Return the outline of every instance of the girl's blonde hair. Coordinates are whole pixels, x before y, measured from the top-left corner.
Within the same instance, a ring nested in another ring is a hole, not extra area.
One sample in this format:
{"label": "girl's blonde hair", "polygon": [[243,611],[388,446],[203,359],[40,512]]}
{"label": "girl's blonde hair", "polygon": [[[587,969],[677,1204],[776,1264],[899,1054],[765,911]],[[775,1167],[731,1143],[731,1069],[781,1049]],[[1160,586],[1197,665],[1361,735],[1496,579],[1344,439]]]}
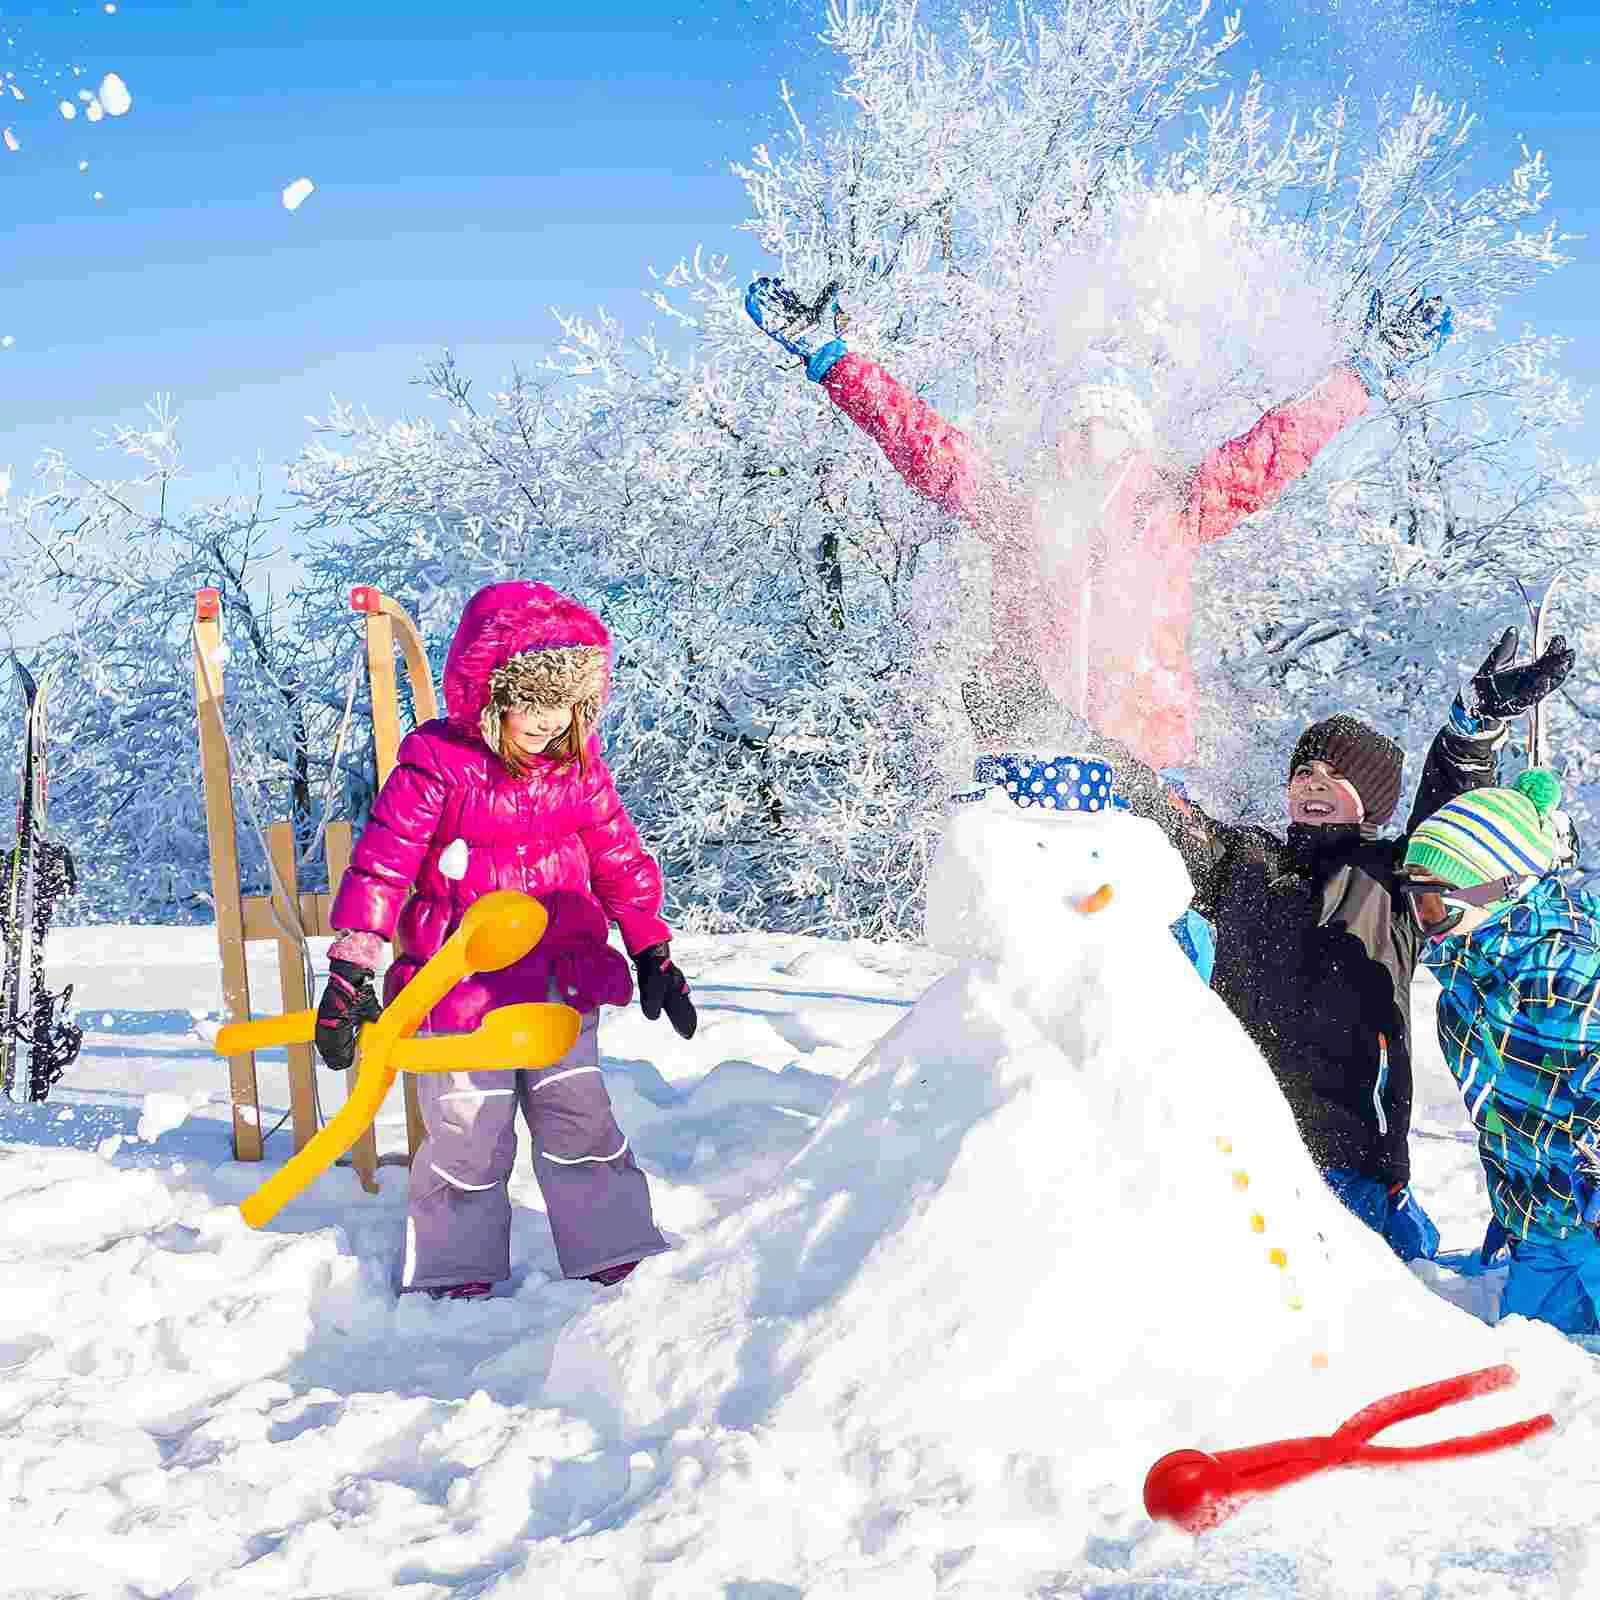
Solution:
{"label": "girl's blonde hair", "polygon": [[570,703],[573,711],[567,729],[546,747],[546,752],[564,765],[576,762],[583,776],[589,773],[587,742],[600,713],[606,678],[606,655],[598,646],[577,645],[522,652],[491,673],[489,698],[480,715],[481,736],[516,778],[526,777],[530,769],[505,734],[505,716],[508,712],[546,709]]}

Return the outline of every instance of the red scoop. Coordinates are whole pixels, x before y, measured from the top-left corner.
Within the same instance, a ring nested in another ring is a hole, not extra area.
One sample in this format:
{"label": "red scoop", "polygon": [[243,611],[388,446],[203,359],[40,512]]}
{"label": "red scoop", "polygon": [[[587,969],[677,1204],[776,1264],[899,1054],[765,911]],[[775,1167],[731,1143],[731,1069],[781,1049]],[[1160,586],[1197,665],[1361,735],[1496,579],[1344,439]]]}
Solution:
{"label": "red scoop", "polygon": [[1499,1365],[1386,1397],[1358,1412],[1331,1435],[1286,1440],[1210,1454],[1184,1449],[1164,1455],[1151,1468],[1144,1483],[1144,1504],[1151,1519],[1173,1521],[1194,1534],[1213,1528],[1233,1514],[1245,1500],[1328,1469],[1365,1465],[1397,1465],[1477,1455],[1516,1444],[1554,1427],[1554,1416],[1547,1414],[1480,1433],[1413,1446],[1385,1447],[1367,1443],[1381,1429],[1432,1412],[1440,1407],[1513,1385],[1518,1375],[1511,1365]]}

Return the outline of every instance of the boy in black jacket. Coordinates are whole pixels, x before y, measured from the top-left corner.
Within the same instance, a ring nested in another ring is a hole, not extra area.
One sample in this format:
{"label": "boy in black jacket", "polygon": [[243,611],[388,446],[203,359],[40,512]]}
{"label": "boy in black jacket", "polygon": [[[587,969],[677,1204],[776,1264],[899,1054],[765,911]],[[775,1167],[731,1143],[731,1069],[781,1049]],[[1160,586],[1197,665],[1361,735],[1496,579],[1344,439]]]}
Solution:
{"label": "boy in black jacket", "polygon": [[[1118,749],[1118,785],[1133,811],[1156,820],[1184,857],[1195,886],[1194,908],[1217,925],[1217,955],[1212,985],[1262,1052],[1286,1095],[1312,1157],[1345,1204],[1386,1239],[1404,1260],[1434,1254],[1438,1232],[1411,1194],[1408,1142],[1412,1095],[1410,985],[1419,954],[1420,934],[1396,885],[1406,839],[1377,835],[1399,800],[1404,753],[1399,746],[1351,716],[1339,714],[1309,728],[1294,747],[1286,793],[1289,824],[1286,839],[1259,827],[1222,823],[1172,794],[1154,771]],[[1535,663],[1515,667],[1516,630],[1510,629],[1462,691],[1428,755],[1406,832],[1464,791],[1494,784],[1506,719],[1526,710],[1564,681],[1575,657],[1559,637]]]}

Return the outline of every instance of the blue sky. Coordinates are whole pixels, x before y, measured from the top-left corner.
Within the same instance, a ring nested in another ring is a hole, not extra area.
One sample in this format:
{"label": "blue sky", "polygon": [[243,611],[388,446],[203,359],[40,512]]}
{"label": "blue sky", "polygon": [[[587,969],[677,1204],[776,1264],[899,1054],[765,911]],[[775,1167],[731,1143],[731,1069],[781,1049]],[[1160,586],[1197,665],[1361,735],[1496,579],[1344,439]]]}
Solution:
{"label": "blue sky", "polygon": [[[620,0],[582,16],[576,3],[165,4],[120,0],[114,15],[97,3],[0,6],[0,61],[29,96],[0,106],[21,148],[0,151],[0,337],[0,463],[22,475],[44,445],[59,444],[76,463],[113,464],[94,452],[95,430],[139,422],[153,392],[172,393],[197,494],[249,484],[259,452],[270,495],[331,392],[384,416],[430,409],[411,379],[446,345],[484,385],[537,356],[551,334],[548,304],[647,321],[639,292],[647,264],[666,265],[699,242],[733,250],[736,266],[767,266],[733,226],[745,213],[727,163],[782,126],[775,87],[785,72],[817,103],[828,66],[814,42],[822,6],[778,0]],[[1600,115],[1594,90],[1600,16],[1570,3],[1445,5],[1426,0],[1255,0],[1244,9],[1252,58],[1317,92],[1352,74],[1365,86],[1379,69],[1404,91],[1419,77],[1482,108],[1484,170],[1506,165],[1522,139],[1547,151],[1563,224],[1596,237],[1576,247],[1580,260],[1527,305],[1530,316],[1577,341],[1571,370],[1600,385],[1594,309],[1600,302]],[[110,71],[122,75],[136,104],[120,119],[63,121],[53,106]],[[318,188],[296,213],[282,207],[282,187],[305,174]],[[1600,453],[1600,415],[1583,436],[1584,453]]]}

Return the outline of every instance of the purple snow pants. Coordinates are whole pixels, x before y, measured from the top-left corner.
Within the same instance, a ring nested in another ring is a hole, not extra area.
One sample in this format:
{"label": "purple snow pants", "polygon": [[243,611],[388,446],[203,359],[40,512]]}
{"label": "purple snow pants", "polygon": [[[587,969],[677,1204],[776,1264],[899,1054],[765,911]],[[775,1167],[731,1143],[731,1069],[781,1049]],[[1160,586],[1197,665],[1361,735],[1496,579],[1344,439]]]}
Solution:
{"label": "purple snow pants", "polygon": [[422,1074],[417,1088],[427,1133],[411,1164],[402,1291],[509,1278],[512,1209],[507,1188],[516,1153],[515,1113],[519,1103],[531,1136],[534,1169],[546,1206],[561,1270],[570,1279],[669,1250],[653,1219],[647,1182],[615,1120],[599,1064],[596,1012],[587,1012],[574,1048],[557,1065],[541,1070],[501,1070]]}

